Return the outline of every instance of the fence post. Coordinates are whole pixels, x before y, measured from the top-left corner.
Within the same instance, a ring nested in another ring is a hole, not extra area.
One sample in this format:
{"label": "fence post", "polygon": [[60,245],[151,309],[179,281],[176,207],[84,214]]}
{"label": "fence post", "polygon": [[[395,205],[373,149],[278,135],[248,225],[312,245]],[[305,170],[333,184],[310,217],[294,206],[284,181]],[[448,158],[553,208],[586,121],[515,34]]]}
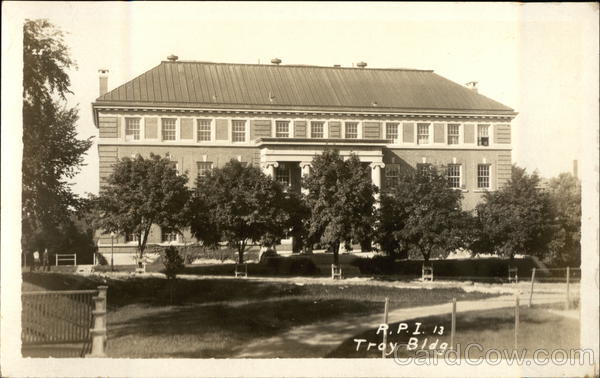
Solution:
{"label": "fence post", "polygon": [[534,286],[534,282],[535,278],[536,268],[533,268],[532,270],[531,283],[530,292],[528,308],[532,306],[532,301]]}
{"label": "fence post", "polygon": [[[387,326],[388,322],[388,317],[389,303],[389,299],[387,296],[385,299],[384,313],[384,317],[383,321]],[[387,345],[386,347],[387,341],[387,330],[385,330],[383,336],[383,343],[382,358],[386,358],[386,353]]]}
{"label": "fence post", "polygon": [[456,298],[452,298],[452,309],[451,324],[450,345],[451,350],[454,350],[455,333],[456,327]]}
{"label": "fence post", "polygon": [[567,267],[566,270],[566,305],[565,303],[566,310],[569,310],[570,308],[570,267]]}
{"label": "fence post", "polygon": [[515,297],[515,317],[514,338],[514,347],[516,351],[518,347],[518,339],[519,319],[519,300],[518,293]]}
{"label": "fence post", "polygon": [[92,339],[92,349],[90,354],[86,355],[86,357],[106,357],[105,350],[107,335],[106,323],[107,303],[107,286],[98,286],[98,296],[93,298],[95,306],[95,308],[92,312],[93,318],[93,327],[90,331]]}

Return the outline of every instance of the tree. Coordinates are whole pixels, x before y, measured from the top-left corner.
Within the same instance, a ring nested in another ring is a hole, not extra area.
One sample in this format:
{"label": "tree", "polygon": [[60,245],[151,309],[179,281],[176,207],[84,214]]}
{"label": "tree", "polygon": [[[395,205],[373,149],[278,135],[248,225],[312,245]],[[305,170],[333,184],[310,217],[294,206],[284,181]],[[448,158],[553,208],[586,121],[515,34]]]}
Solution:
{"label": "tree", "polygon": [[581,247],[580,243],[581,233],[581,183],[577,178],[568,173],[561,173],[558,177],[551,179],[548,186],[548,191],[555,217],[554,220],[555,229],[553,233],[553,238],[549,248],[549,254],[546,259],[549,264],[560,266],[579,266],[581,261]]}
{"label": "tree", "polygon": [[192,208],[191,232],[196,238],[208,244],[215,244],[222,240],[226,241],[230,247],[237,250],[239,264],[244,262],[244,253],[249,243],[256,243],[260,242],[265,245],[271,245],[283,237],[290,220],[290,216],[285,207],[285,194],[281,185],[267,176],[259,168],[252,166],[244,166],[238,161],[233,159],[222,168],[213,169],[207,176],[198,178]]}
{"label": "tree", "polygon": [[553,227],[553,216],[549,194],[540,189],[540,180],[536,172],[530,175],[522,168],[513,165],[511,178],[506,185],[496,191],[484,193],[483,202],[476,207],[477,216],[480,227],[480,237],[474,248],[476,252],[492,253],[513,259],[516,253],[520,253],[542,257],[547,253],[549,243],[552,239]]}
{"label": "tree", "polygon": [[66,96],[71,93],[69,76],[67,70],[75,67],[75,62],[69,57],[69,50],[63,40],[63,33],[46,20],[26,20],[24,25],[23,52],[23,146],[22,173],[22,245],[24,250],[31,250],[35,242],[53,236],[55,232],[80,204],[78,197],[71,190],[68,180],[75,176],[83,162],[83,156],[92,144],[91,138],[84,140],[77,139],[76,124],[78,117],[78,109],[66,107]]}
{"label": "tree", "polygon": [[344,242],[347,246],[353,239],[370,237],[374,221],[374,195],[377,191],[376,187],[372,184],[368,169],[363,167],[357,156],[353,154],[346,160],[342,158],[337,150],[327,150],[313,158],[311,174],[304,180],[304,186],[308,190],[307,203],[310,210],[309,231],[309,239],[317,242],[333,251],[333,264],[339,265],[339,249],[340,243]]}
{"label": "tree", "polygon": [[401,175],[397,184],[387,189],[382,196],[380,214],[377,232],[377,241],[387,254],[394,257],[405,256],[412,258],[423,258],[426,262],[433,257],[446,257],[450,252],[466,246],[465,230],[469,220],[469,214],[461,209],[462,193],[449,187],[447,177],[435,167],[430,167],[429,172],[408,172]]}
{"label": "tree", "polygon": [[123,158],[114,166],[114,170],[107,180],[107,185],[101,192],[96,201],[100,216],[98,220],[98,227],[102,229],[104,233],[114,232],[137,235],[139,258],[143,258],[148,238],[152,225],[157,225],[163,228],[174,232],[178,232],[189,223],[188,217],[190,192],[186,185],[188,178],[186,174],[179,175],[169,158],[162,158],[158,155],[150,154],[150,157],[146,159],[139,155],[135,158]]}
{"label": "tree", "polygon": [[176,279],[177,275],[184,269],[184,260],[181,256],[176,248],[172,246],[165,249],[163,256],[163,263],[165,267],[165,274],[167,278],[169,289],[169,293],[170,303],[173,304],[173,293],[175,289],[176,283]]}

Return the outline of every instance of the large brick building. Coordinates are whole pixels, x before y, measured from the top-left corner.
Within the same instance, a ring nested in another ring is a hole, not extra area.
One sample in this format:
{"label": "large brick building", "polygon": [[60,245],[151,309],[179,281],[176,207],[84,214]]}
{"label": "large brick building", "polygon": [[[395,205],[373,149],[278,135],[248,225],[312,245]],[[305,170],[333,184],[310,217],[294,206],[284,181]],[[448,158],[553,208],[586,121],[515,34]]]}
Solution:
{"label": "large brick building", "polygon": [[[463,207],[471,210],[481,198],[482,192],[499,188],[511,175],[511,121],[516,115],[513,109],[479,94],[474,86],[470,88],[452,82],[428,70],[402,69],[372,69],[360,62],[356,68],[295,65],[283,65],[276,59],[272,65],[215,63],[178,60],[173,57],[112,91],[107,91],[107,71],[100,70],[100,97],[92,104],[94,121],[99,130],[100,187],[104,182],[118,158],[138,155],[147,156],[151,152],[170,157],[179,171],[187,171],[192,179],[213,167],[221,167],[232,158],[257,166],[294,190],[300,190],[301,175],[309,174],[312,157],[326,148],[337,148],[343,156],[354,152],[370,168],[374,184],[381,186],[393,181],[403,169],[419,169],[430,164],[446,166],[452,186],[464,192]],[[131,263],[130,255],[135,249],[135,242],[126,236],[114,236],[115,263]],[[178,243],[192,241],[189,235],[183,239],[156,228],[151,231],[149,243]],[[106,255],[111,249],[111,236],[103,235],[99,241],[99,251]]]}

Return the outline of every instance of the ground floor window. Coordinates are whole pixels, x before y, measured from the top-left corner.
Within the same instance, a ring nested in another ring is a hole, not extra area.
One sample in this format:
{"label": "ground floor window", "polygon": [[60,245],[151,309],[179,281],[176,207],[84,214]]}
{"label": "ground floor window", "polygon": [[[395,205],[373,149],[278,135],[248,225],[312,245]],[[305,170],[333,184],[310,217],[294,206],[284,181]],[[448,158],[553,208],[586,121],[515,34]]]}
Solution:
{"label": "ground floor window", "polygon": [[280,183],[285,187],[290,186],[290,170],[288,165],[286,164],[280,163],[278,167],[276,168],[275,173],[275,180]]}
{"label": "ground floor window", "polygon": [[125,241],[128,242],[138,242],[139,238],[139,235],[136,233],[125,233]]}
{"label": "ground floor window", "polygon": [[421,164],[417,164],[417,173],[420,175],[425,176],[429,176],[431,172],[431,164],[427,163],[419,163]]}
{"label": "ground floor window", "polygon": [[477,169],[477,187],[481,189],[488,189],[490,186],[490,165],[488,164],[478,164]]}
{"label": "ground floor window", "polygon": [[198,177],[206,177],[209,171],[211,171],[212,167],[212,162],[197,162]]}
{"label": "ground floor window", "polygon": [[386,164],[385,169],[384,167],[385,173],[385,183],[386,187],[392,187],[397,186],[399,182],[400,170],[400,165],[398,164]]}
{"label": "ground floor window", "polygon": [[452,188],[460,188],[461,186],[461,166],[458,164],[449,164],[447,168],[447,177],[449,185]]}

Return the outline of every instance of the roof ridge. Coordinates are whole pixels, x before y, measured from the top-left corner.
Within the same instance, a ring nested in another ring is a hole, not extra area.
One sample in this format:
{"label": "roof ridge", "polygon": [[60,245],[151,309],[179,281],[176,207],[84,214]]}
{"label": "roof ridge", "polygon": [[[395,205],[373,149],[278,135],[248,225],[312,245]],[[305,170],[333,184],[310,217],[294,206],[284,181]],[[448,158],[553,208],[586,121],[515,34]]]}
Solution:
{"label": "roof ridge", "polygon": [[304,64],[284,64],[280,65],[270,64],[246,63],[217,62],[191,60],[182,60],[172,61],[164,60],[160,62],[162,63],[172,64],[183,63],[210,64],[219,65],[251,66],[270,67],[276,67],[313,68],[338,69],[364,70],[395,71],[406,71],[429,72],[435,72],[431,69],[399,68],[371,68],[349,67],[345,67],[327,66]]}

